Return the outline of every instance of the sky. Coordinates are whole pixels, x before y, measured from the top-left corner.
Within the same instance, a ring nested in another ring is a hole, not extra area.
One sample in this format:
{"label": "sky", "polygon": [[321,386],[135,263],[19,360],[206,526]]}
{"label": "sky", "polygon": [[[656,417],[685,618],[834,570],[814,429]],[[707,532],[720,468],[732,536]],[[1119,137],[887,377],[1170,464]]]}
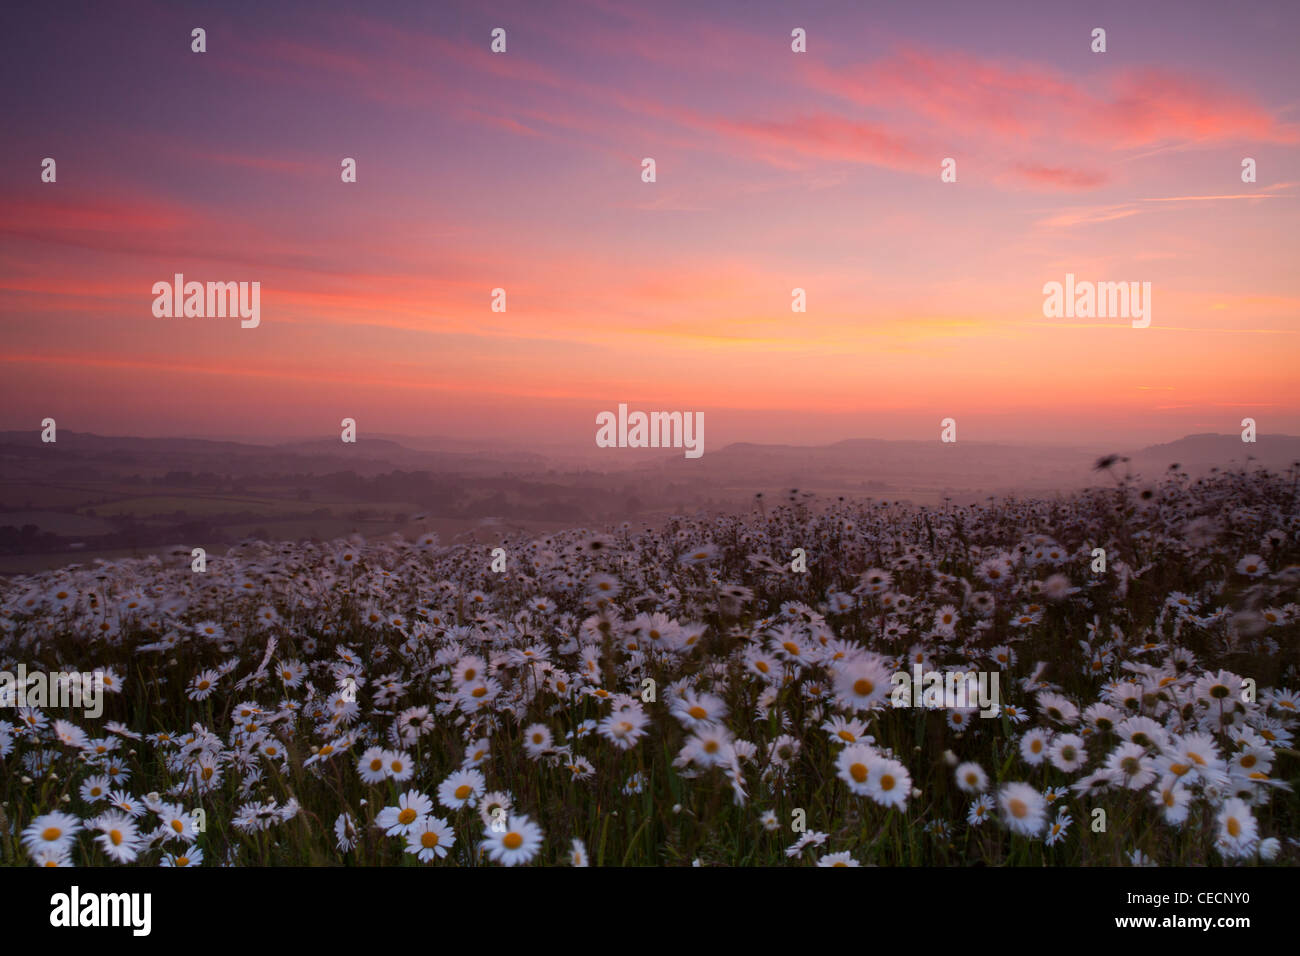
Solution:
{"label": "sky", "polygon": [[[632,409],[704,412],[709,447],[734,440],[811,444],[858,437],[939,440],[942,418],[956,419],[958,439],[1140,445],[1196,432],[1236,433],[1250,416],[1261,433],[1300,433],[1300,43],[1300,3],[1116,3],[428,2],[18,4],[10,7],[0,60],[0,428],[37,430],[46,416],[75,433],[263,439],[334,435],[349,416],[360,432],[594,446],[596,415],[626,402]],[[179,273],[191,281],[260,281],[259,327],[228,318],[154,316],[152,286]],[[1151,321],[1044,316],[1044,283],[1077,280],[1151,283]],[[792,289],[805,289],[807,312],[791,312]],[[206,30],[206,53],[191,51],[193,27]],[[356,159],[356,183],[341,181],[343,158]],[[806,30],[806,53],[791,51],[793,28]],[[56,159],[56,182],[42,182],[43,158]],[[506,52],[490,51],[495,27],[506,30]],[[956,182],[940,181],[943,159],[955,159]],[[1242,182],[1242,159],[1256,160],[1256,182]],[[1091,51],[1095,27],[1106,30],[1106,52]],[[655,159],[655,182],[643,182],[642,159]],[[506,290],[506,311],[491,310],[495,288]]]}

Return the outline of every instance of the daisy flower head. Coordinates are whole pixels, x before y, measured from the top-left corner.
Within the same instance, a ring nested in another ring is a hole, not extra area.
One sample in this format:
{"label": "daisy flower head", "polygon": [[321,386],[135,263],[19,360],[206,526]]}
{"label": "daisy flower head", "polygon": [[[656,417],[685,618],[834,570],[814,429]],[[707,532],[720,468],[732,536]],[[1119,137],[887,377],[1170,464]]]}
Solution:
{"label": "daisy flower head", "polygon": [[107,798],[110,788],[108,778],[102,775],[93,775],[86,778],[81,785],[80,790],[81,799],[88,803],[96,803]]}
{"label": "daisy flower head", "polygon": [[1175,776],[1166,776],[1152,792],[1152,801],[1161,811],[1166,822],[1175,826],[1181,826],[1188,818],[1192,794]]}
{"label": "daisy flower head", "polygon": [[192,844],[180,851],[164,853],[159,865],[163,867],[172,867],[176,868],[187,867],[196,867],[202,864],[204,856],[202,849]]}
{"label": "daisy flower head", "polygon": [[600,721],[597,728],[598,732],[620,750],[630,749],[646,733],[644,729],[649,720],[639,703],[633,703],[615,710]]}
{"label": "daisy flower head", "polygon": [[1031,766],[1037,766],[1041,764],[1048,754],[1051,743],[1051,733],[1043,728],[1034,728],[1024,734],[1020,742],[1020,752],[1023,760]]}
{"label": "daisy flower head", "polygon": [[1243,678],[1224,670],[1220,670],[1216,673],[1205,673],[1193,684],[1192,695],[1203,702],[1212,705],[1225,705],[1240,699],[1243,686]]}
{"label": "daisy flower head", "polygon": [[695,731],[683,747],[676,761],[682,764],[693,763],[703,767],[724,766],[733,762],[735,758],[732,735],[726,728],[719,725],[703,725]]}
{"label": "daisy flower head", "polygon": [[140,849],[140,837],[134,820],[122,811],[110,810],[93,821],[93,828],[100,831],[100,835],[96,838],[96,842],[108,857],[119,863],[129,863],[135,861]]}
{"label": "daisy flower head", "polygon": [[1236,570],[1238,574],[1244,575],[1250,577],[1259,577],[1266,573],[1268,569],[1262,558],[1256,554],[1248,554],[1240,559],[1236,565]]}
{"label": "daisy flower head", "polygon": [[414,855],[422,862],[428,862],[436,858],[444,858],[456,841],[455,833],[446,819],[438,817],[423,817],[414,823],[406,834],[406,852]]}
{"label": "daisy flower head", "polygon": [[357,769],[362,781],[368,784],[380,784],[389,774],[389,754],[381,747],[369,747],[358,760]]}
{"label": "daisy flower head", "polygon": [[988,788],[988,775],[977,762],[965,762],[956,767],[955,772],[956,782],[959,789],[966,793],[982,793]]}
{"label": "daisy flower head", "polygon": [[871,765],[877,755],[874,749],[864,744],[854,744],[845,747],[839,754],[836,761],[837,775],[846,782],[853,793],[862,796],[870,795],[869,784]]}
{"label": "daisy flower head", "polygon": [[209,697],[215,691],[220,676],[216,670],[208,669],[196,674],[191,681],[187,691],[187,697],[194,701],[202,701]]}
{"label": "daisy flower head", "polygon": [[834,715],[821,725],[821,729],[826,731],[832,742],[836,744],[851,743],[857,743],[866,736],[867,724],[858,718],[848,718],[838,715]]}
{"label": "daisy flower head", "polygon": [[672,700],[670,711],[686,728],[692,730],[698,727],[721,720],[727,713],[726,703],[714,694],[698,693],[693,689],[688,688],[683,695]]}
{"label": "daisy flower head", "polygon": [[1062,810],[1058,815],[1055,821],[1049,826],[1045,841],[1045,845],[1052,846],[1063,840],[1067,829],[1072,822],[1072,818]]}
{"label": "daisy flower head", "polygon": [[53,723],[53,731],[55,736],[62,744],[79,749],[86,749],[89,745],[89,738],[85,731],[76,725],[61,719],[56,719]]}
{"label": "daisy flower head", "polygon": [[489,826],[485,841],[485,847],[490,859],[506,866],[514,866],[528,863],[537,856],[543,839],[543,832],[537,824],[531,822],[527,815],[509,817],[503,830],[495,831]]}
{"label": "daisy flower head", "polygon": [[1148,759],[1146,749],[1134,743],[1123,743],[1108,757],[1105,768],[1115,786],[1120,786],[1133,790],[1143,789],[1156,779],[1156,770]]}
{"label": "daisy flower head", "polygon": [[490,756],[490,739],[485,737],[473,742],[467,746],[464,759],[462,763],[462,769],[476,768]]}
{"label": "daisy flower head", "polygon": [[180,804],[159,804],[155,812],[159,815],[160,825],[168,840],[182,839],[188,842],[193,842],[197,835],[194,829],[194,821],[192,816],[186,812]]}
{"label": "daisy flower head", "polygon": [[485,826],[491,827],[499,819],[501,827],[505,825],[507,815],[513,806],[513,798],[509,792],[494,791],[484,795],[479,802],[478,808],[480,817]]}
{"label": "daisy flower head", "polygon": [[1007,783],[1000,789],[998,801],[1001,814],[1004,821],[1013,833],[1030,837],[1040,837],[1046,824],[1047,803],[1041,793],[1031,785],[1023,783]]}
{"label": "daisy flower head", "polygon": [[527,754],[530,759],[536,760],[553,749],[553,740],[552,733],[546,725],[540,723],[536,723],[531,725],[524,730],[523,745]]}
{"label": "daisy flower head", "polygon": [[384,756],[387,775],[397,782],[403,782],[410,779],[415,774],[415,767],[412,758],[404,751],[385,751]]}
{"label": "daisy flower head", "polygon": [[718,553],[718,547],[711,543],[705,543],[697,547],[685,552],[679,556],[678,562],[684,566],[697,566],[705,563],[716,557]]}
{"label": "daisy flower head", "polygon": [[838,664],[834,669],[834,692],[844,706],[856,711],[869,710],[883,702],[890,693],[892,673],[880,659],[873,656],[864,656]]}
{"label": "daisy flower head", "polygon": [[143,800],[138,799],[121,790],[115,790],[108,793],[108,800],[111,805],[137,819],[145,814],[147,808]]}
{"label": "daisy flower head", "polygon": [[991,817],[994,806],[994,802],[991,796],[987,794],[982,794],[972,801],[967,816],[968,825],[975,826],[981,825]]}
{"label": "daisy flower head", "polygon": [[1077,722],[1079,715],[1079,709],[1072,701],[1060,695],[1043,691],[1037,695],[1037,703],[1039,708],[1046,717],[1054,723],[1072,725]]}
{"label": "daisy flower head", "polygon": [[910,774],[904,765],[891,758],[877,756],[870,765],[868,778],[866,782],[867,794],[872,800],[883,806],[902,809],[911,793],[912,785]]}
{"label": "daisy flower head", "polygon": [[30,852],[34,866],[48,868],[73,867],[73,863],[70,854],[72,843],[64,845],[53,845],[39,846]]}
{"label": "daisy flower head", "polygon": [[354,821],[350,813],[344,812],[339,815],[334,824],[334,830],[336,838],[336,845],[341,852],[347,852],[355,846],[359,835]]}
{"label": "daisy flower head", "polygon": [[65,850],[69,849],[74,836],[83,829],[81,820],[72,815],[56,811],[36,817],[22,832],[21,841],[31,854],[39,849],[52,849]]}
{"label": "daisy flower head", "polygon": [[955,605],[947,604],[937,610],[934,619],[934,628],[939,634],[949,637],[954,634],[958,621],[958,614]]}
{"label": "daisy flower head", "polygon": [[589,862],[587,852],[584,842],[577,837],[573,838],[568,856],[568,860],[571,865],[575,867],[589,867]]}
{"label": "daisy flower head", "polygon": [[454,810],[467,806],[473,807],[476,800],[485,793],[485,777],[478,770],[461,770],[451,774],[439,785],[437,793],[439,803],[448,808]]}
{"label": "daisy flower head", "polygon": [[1250,855],[1254,850],[1258,835],[1258,827],[1249,807],[1243,800],[1234,797],[1224,802],[1216,821],[1219,828],[1216,846],[1225,858],[1234,858]]}
{"label": "daisy flower head", "polygon": [[433,812],[433,802],[429,797],[417,790],[411,789],[399,797],[398,806],[385,808],[375,817],[375,825],[385,830],[388,836],[407,836],[419,821]]}
{"label": "daisy flower head", "polygon": [[1048,751],[1048,756],[1053,766],[1064,772],[1069,773],[1079,769],[1086,763],[1087,757],[1084,739],[1076,734],[1066,733],[1060,735],[1053,740]]}
{"label": "daisy flower head", "polygon": [[796,842],[786,849],[786,856],[790,858],[798,857],[807,846],[819,846],[825,843],[828,833],[817,831],[809,831],[802,834]]}
{"label": "daisy flower head", "polygon": [[861,574],[859,585],[854,589],[856,593],[871,595],[878,595],[888,591],[892,583],[892,575],[889,571],[878,568],[871,568]]}

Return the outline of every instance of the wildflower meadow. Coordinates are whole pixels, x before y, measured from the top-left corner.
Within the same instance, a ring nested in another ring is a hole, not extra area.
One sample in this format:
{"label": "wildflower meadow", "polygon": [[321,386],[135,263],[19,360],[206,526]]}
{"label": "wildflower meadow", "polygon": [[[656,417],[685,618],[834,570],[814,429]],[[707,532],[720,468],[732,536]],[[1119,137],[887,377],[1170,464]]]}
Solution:
{"label": "wildflower meadow", "polygon": [[[0,865],[59,866],[945,866],[1282,865],[1298,860],[1297,750],[1300,529],[1296,473],[1237,470],[1194,480],[1175,468],[1155,484],[1107,476],[1115,462],[1099,462],[1097,486],[1074,494],[939,507],[793,494],[742,514],[678,516],[657,527],[621,526],[506,539],[499,548],[442,544],[436,534],[296,542],[248,541],[197,566],[186,558],[125,559],[12,578],[0,585],[0,672],[92,675],[101,713],[61,701],[0,681]],[[898,697],[899,674],[983,674],[998,698],[990,707],[940,694]]]}

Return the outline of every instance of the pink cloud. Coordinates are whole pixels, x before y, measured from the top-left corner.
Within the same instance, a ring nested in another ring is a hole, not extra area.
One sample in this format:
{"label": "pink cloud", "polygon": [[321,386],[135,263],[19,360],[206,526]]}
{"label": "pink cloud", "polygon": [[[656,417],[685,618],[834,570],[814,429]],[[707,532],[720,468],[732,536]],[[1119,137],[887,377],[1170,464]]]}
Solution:
{"label": "pink cloud", "polygon": [[1012,175],[1031,186],[1045,187],[1057,190],[1081,190],[1094,188],[1104,184],[1110,178],[1104,173],[1090,170],[1022,163],[1017,163],[1012,168]]}
{"label": "pink cloud", "polygon": [[[898,143],[908,142],[910,129],[924,129],[927,139],[953,144],[942,148],[950,154],[1009,157],[1006,172],[993,178],[997,181],[1063,191],[1092,189],[1108,183],[1112,177],[1097,170],[1114,150],[1233,141],[1291,144],[1300,142],[1300,126],[1284,122],[1248,95],[1223,90],[1211,79],[1148,68],[1095,79],[1067,77],[1050,68],[1032,64],[1006,64],[949,51],[931,51],[910,47],[874,63],[839,70],[814,59],[804,66],[803,80],[814,89],[878,112],[869,121]],[[1034,159],[1014,157],[1018,150],[1033,149]]]}

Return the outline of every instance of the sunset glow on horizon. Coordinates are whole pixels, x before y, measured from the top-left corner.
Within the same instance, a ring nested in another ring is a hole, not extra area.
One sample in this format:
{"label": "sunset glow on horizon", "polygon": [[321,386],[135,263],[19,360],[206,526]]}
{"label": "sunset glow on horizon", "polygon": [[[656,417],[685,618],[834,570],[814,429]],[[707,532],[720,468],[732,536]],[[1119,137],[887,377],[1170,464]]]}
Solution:
{"label": "sunset glow on horizon", "polygon": [[[803,444],[859,437],[938,440],[940,419],[957,418],[963,439],[1145,444],[1196,432],[1234,433],[1249,415],[1262,433],[1300,433],[1300,70],[1294,54],[1300,7],[1281,3],[1096,5],[1086,12],[997,4],[863,10],[856,5],[591,3],[539,4],[233,5],[225,9],[140,3],[109,10],[23,9],[12,16],[23,44],[3,64],[7,142],[0,156],[1,429],[35,430],[47,415],[68,431],[119,435],[269,438],[335,434],[346,415],[370,434],[419,434],[591,446],[597,412],[623,404],[706,412],[711,445],[738,440]],[[261,325],[242,329],[238,318],[155,318],[151,287],[178,274],[199,282],[261,282]],[[1143,329],[1122,318],[1045,318],[1043,285],[1065,279],[1151,283],[1153,322]],[[507,53],[488,50],[493,27],[507,29]],[[791,28],[806,28],[808,53],[791,52]],[[1106,28],[1108,52],[1090,52],[1089,33]],[[206,28],[207,52],[191,53],[190,30]],[[343,158],[356,158],[357,182],[339,181]],[[42,158],[57,159],[57,182],[41,182]],[[807,313],[791,313],[793,288],[806,289]],[[944,158],[956,159],[957,182],[940,182]],[[492,289],[506,289],[508,311],[491,311]],[[655,158],[656,182],[642,182],[642,158]],[[1257,182],[1241,181],[1245,157],[1257,161]]]}

